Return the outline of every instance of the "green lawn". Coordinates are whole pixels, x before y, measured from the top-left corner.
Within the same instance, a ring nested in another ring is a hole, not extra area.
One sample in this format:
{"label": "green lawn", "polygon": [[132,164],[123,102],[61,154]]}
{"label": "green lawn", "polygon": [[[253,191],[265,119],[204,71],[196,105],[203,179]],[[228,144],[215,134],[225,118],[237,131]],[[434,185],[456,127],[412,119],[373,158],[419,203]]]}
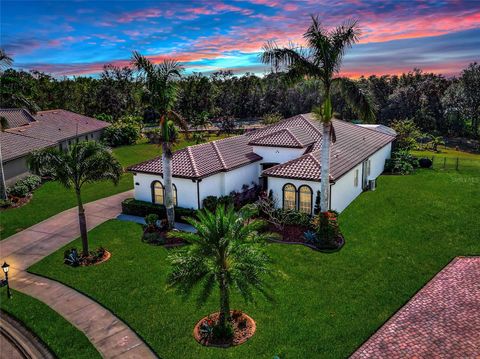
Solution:
{"label": "green lawn", "polygon": [[[53,278],[72,286],[94,298],[118,315],[143,337],[162,358],[272,358],[276,354],[283,358],[336,358],[348,356],[454,257],[461,255],[480,255],[480,223],[477,215],[480,210],[480,171],[453,171],[421,170],[410,176],[383,176],[379,178],[377,191],[364,193],[340,215],[341,227],[346,238],[346,245],[339,253],[323,254],[298,245],[267,244],[273,261],[272,276],[267,279],[276,301],[270,303],[259,296],[256,304],[246,304],[235,294],[232,299],[233,308],[244,310],[257,321],[257,333],[246,344],[228,350],[202,347],[192,337],[193,325],[203,316],[217,310],[217,298],[212,298],[199,309],[192,298],[184,303],[175,292],[167,290],[165,281],[169,268],[165,258],[170,250],[145,244],[140,241],[141,229],[140,225],[113,220],[105,223],[89,232],[93,246],[104,246],[112,252],[112,258],[102,265],[86,268],[69,268],[62,264],[63,248],[30,268],[32,272]],[[77,239],[71,246],[81,246]]]}
{"label": "green lawn", "polygon": [[[73,191],[63,188],[60,184],[51,181],[44,184],[34,192],[34,196],[28,204],[21,207],[0,212],[0,238],[4,239],[19,231],[27,228],[62,211],[76,206],[76,199]],[[114,186],[111,182],[102,182],[87,184],[83,187],[82,194],[82,198],[85,203],[126,191],[133,188],[132,175],[126,172],[122,177],[118,186]],[[143,142],[132,146],[125,146],[116,148],[112,150],[124,167],[159,156],[161,152],[159,146]],[[190,140],[182,139],[174,148],[179,149],[194,143]],[[212,136],[210,140],[217,139],[221,137]]]}
{"label": "green lawn", "polygon": [[5,311],[20,321],[40,338],[58,358],[67,359],[88,359],[101,358],[100,355],[89,341],[86,336],[48,306],[33,298],[18,292],[12,290],[13,298],[8,299],[4,288],[0,296],[0,308]]}
{"label": "green lawn", "polygon": [[456,169],[458,158],[458,168],[461,170],[474,170],[472,169],[480,170],[480,155],[472,153],[462,151],[458,151],[454,149],[450,148],[443,147],[439,147],[439,152],[425,151],[412,151],[412,154],[418,157],[425,157],[433,159],[433,167],[437,169]]}

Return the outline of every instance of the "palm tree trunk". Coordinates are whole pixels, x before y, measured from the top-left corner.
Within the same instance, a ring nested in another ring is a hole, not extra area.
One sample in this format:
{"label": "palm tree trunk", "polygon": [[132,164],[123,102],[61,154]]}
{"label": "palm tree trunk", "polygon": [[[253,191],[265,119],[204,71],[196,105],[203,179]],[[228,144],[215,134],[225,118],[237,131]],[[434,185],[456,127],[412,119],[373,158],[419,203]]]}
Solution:
{"label": "palm tree trunk", "polygon": [[330,165],[331,129],[331,122],[329,121],[323,124],[322,140],[321,151],[321,171],[320,194],[320,206],[321,212],[327,212],[329,209],[329,181]]}
{"label": "palm tree trunk", "polygon": [[0,199],[5,200],[7,199],[6,187],[4,171],[3,163],[3,159],[1,149],[1,143],[0,145]]}
{"label": "palm tree trunk", "polygon": [[84,256],[88,256],[89,252],[88,240],[87,229],[85,212],[82,201],[80,189],[76,189],[76,195],[78,208],[79,224],[82,243],[82,252]]}
{"label": "palm tree trunk", "polygon": [[230,312],[229,291],[228,286],[226,278],[226,274],[223,269],[220,275],[220,306],[219,325],[224,329],[227,323],[230,318]]}
{"label": "palm tree trunk", "polygon": [[170,229],[174,227],[175,219],[174,207],[173,198],[172,173],[172,154],[169,142],[162,142],[162,159],[163,173],[165,193],[165,197],[164,201],[166,210],[168,225]]}

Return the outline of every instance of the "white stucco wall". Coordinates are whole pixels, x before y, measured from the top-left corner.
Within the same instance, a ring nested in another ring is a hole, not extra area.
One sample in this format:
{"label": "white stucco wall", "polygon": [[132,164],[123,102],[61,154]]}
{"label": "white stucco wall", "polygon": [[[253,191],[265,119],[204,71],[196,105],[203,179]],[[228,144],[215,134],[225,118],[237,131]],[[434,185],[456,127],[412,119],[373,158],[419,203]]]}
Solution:
{"label": "white stucco wall", "polygon": [[[197,208],[197,185],[189,179],[179,178],[174,177],[172,183],[177,187],[177,196],[178,206],[188,208]],[[138,173],[133,176],[134,184],[134,198],[141,201],[152,202],[151,182],[157,180],[164,184],[163,178],[159,175]]]}
{"label": "white stucco wall", "polygon": [[234,191],[240,192],[242,190],[242,186],[245,184],[251,187],[254,181],[257,185],[259,181],[260,171],[260,162],[255,162],[248,165],[223,173],[224,177],[224,195],[227,195]]}
{"label": "white stucco wall", "polygon": [[[220,196],[227,195],[232,191],[241,191],[243,184],[251,185],[251,181],[258,182],[260,168],[258,162],[227,172],[222,172],[202,179],[199,184],[200,205],[206,196]],[[188,208],[198,208],[197,183],[189,179],[173,177],[172,182],[177,187],[177,196],[178,206]],[[138,200],[152,202],[151,182],[157,180],[164,184],[163,178],[159,175],[137,173],[134,177],[134,198]]]}
{"label": "white stucco wall", "polygon": [[[331,187],[331,194],[330,205],[331,209],[340,212],[344,210],[355,198],[363,192],[362,185],[362,165],[361,163],[355,167],[344,175],[339,179]],[[356,187],[354,182],[356,169],[358,172],[358,182]]]}
{"label": "white stucco wall", "polygon": [[258,146],[252,146],[253,152],[254,152],[262,157],[261,163],[284,163],[293,159],[300,157],[305,151],[305,149],[288,148],[280,147]]}
{"label": "white stucco wall", "polygon": [[[331,187],[331,209],[341,212],[359,195],[363,192],[362,187],[362,162],[354,168],[338,179]],[[388,144],[376,152],[366,160],[370,160],[370,173],[367,177],[368,180],[377,178],[384,170],[385,160],[391,156],[391,143]],[[354,186],[355,171],[358,170],[358,186]]]}

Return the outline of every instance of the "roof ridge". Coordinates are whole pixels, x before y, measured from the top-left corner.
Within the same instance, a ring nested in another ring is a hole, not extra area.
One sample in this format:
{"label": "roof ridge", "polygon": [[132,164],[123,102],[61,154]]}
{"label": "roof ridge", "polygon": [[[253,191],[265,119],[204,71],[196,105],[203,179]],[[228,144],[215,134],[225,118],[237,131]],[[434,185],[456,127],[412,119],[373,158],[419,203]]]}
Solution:
{"label": "roof ridge", "polygon": [[190,159],[193,171],[195,175],[195,176],[199,177],[199,174],[198,169],[195,162],[193,154],[191,150],[191,147],[187,147],[187,153]]}
{"label": "roof ridge", "polygon": [[227,167],[218,147],[216,143],[216,141],[212,141],[211,143],[219,159],[224,170],[227,168]]}
{"label": "roof ridge", "polygon": [[[291,128],[291,127],[286,127],[285,129],[290,135],[297,144],[298,145],[303,147],[303,145],[292,132],[290,128]],[[296,126],[292,126],[293,129],[293,127],[297,127]]]}

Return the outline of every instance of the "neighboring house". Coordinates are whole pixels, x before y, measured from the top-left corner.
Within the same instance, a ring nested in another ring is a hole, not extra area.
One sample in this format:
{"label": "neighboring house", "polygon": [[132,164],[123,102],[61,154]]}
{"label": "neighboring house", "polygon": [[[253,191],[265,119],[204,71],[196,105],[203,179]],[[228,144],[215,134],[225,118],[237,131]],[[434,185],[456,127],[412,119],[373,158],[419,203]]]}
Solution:
{"label": "neighboring house", "polygon": [[12,184],[18,179],[28,174],[27,158],[31,151],[48,147],[57,147],[65,149],[75,141],[94,140],[99,140],[104,129],[109,123],[64,110],[39,111],[34,116],[24,109],[0,109],[0,117],[7,119],[8,127],[5,131],[0,133],[0,141],[4,171],[7,185]]}
{"label": "neighboring house", "polygon": [[[278,206],[287,209],[295,209],[309,214],[313,213],[316,194],[320,189],[320,152],[322,133],[321,124],[313,119],[311,113],[292,117],[258,130],[242,135],[188,147],[173,153],[173,168],[174,200],[176,206],[201,209],[203,199],[210,195],[218,196],[227,195],[232,191],[241,191],[243,185],[259,184],[267,191],[272,191]],[[366,128],[350,123],[338,120],[333,121],[337,141],[331,146],[330,205],[332,210],[342,211],[361,193],[368,188],[370,180],[374,180],[383,172],[385,161],[391,155],[391,145],[396,136],[375,128]],[[164,196],[162,173],[162,162],[160,157],[129,167],[129,171],[134,173],[134,182],[135,198],[139,200],[163,204]]]}

